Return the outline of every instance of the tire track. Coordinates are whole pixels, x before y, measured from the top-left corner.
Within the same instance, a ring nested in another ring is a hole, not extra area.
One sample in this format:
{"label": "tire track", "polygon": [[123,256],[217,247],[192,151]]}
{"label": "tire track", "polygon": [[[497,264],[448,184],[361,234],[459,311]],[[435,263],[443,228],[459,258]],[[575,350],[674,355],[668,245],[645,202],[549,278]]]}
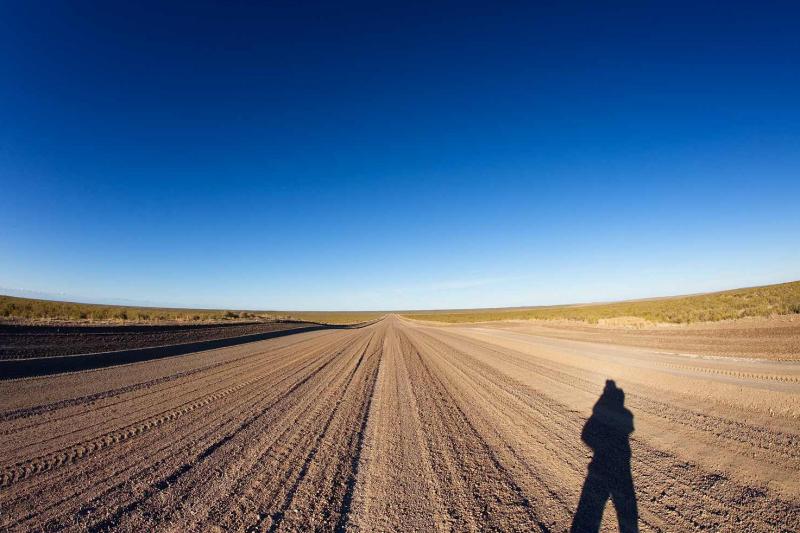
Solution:
{"label": "tire track", "polygon": [[[217,362],[204,366],[197,367],[158,378],[133,384],[88,395],[35,406],[7,411],[0,413],[0,422],[8,421],[37,416],[45,413],[54,414],[58,411],[69,407],[80,406],[85,407],[93,404],[100,400],[120,396],[124,394],[141,390],[147,390],[159,385],[209,371],[224,366],[232,367],[240,362],[256,358],[271,351],[269,348],[255,353],[251,352],[243,356],[228,360]],[[299,344],[312,342],[316,339],[303,339],[290,343],[285,349]],[[330,331],[319,335],[315,338],[331,335]],[[40,380],[49,378],[32,378],[32,380]],[[48,421],[40,421],[39,424],[44,424]],[[51,379],[57,376],[50,376]],[[112,406],[116,404],[108,404]]]}
{"label": "tire track", "polygon": [[[168,523],[179,521],[182,528],[207,529],[206,522],[213,513],[212,506],[219,506],[218,501],[241,499],[244,491],[253,480],[253,469],[257,467],[261,470],[265,469],[270,458],[264,455],[276,452],[275,447],[289,442],[295,454],[290,460],[291,466],[300,464],[305,453],[305,468],[313,461],[318,450],[313,448],[310,452],[308,448],[326,435],[330,424],[317,425],[326,417],[332,418],[338,410],[344,396],[369,343],[368,339],[354,343],[349,351],[338,359],[335,367],[331,366],[320,378],[316,387],[305,391],[288,404],[289,408],[279,413],[281,422],[269,424],[259,429],[254,428],[252,438],[241,437],[247,444],[242,446],[242,454],[237,454],[237,458],[224,464],[216,464],[216,468],[232,474],[223,484],[209,484],[200,471],[180,489],[182,494],[197,494],[199,503],[192,510],[195,518],[171,511],[167,508],[157,511],[170,517]],[[283,486],[291,485],[290,478],[304,467],[293,466],[279,484]],[[265,516],[280,513],[273,503],[269,513],[262,512]],[[284,464],[288,457],[281,457]],[[260,491],[265,491],[266,487],[260,487]],[[226,490],[231,496],[225,497]],[[316,437],[308,438],[317,433]]]}
{"label": "tire track", "polygon": [[[692,410],[654,399],[661,395],[660,391],[644,386],[637,386],[636,390],[641,392],[627,393],[626,398],[636,410],[660,417],[672,423],[713,434],[715,437],[738,442],[746,445],[750,448],[762,449],[795,460],[800,460],[800,435],[772,430],[746,423]],[[462,338],[446,335],[447,341],[453,343],[451,349],[464,353],[486,352],[512,363],[520,368],[550,379],[566,387],[574,388],[592,394],[596,393],[596,379],[594,374],[564,365],[547,365],[535,362],[526,354],[509,349],[499,350],[496,346],[471,339],[467,342]]]}
{"label": "tire track", "polygon": [[508,531],[529,531],[534,528],[540,531],[551,531],[535,510],[544,502],[531,500],[517,482],[513,475],[499,459],[495,451],[486,441],[455,399],[453,390],[431,362],[431,355],[423,350],[405,350],[413,369],[411,378],[417,397],[421,399],[421,410],[428,438],[428,448],[435,465],[434,470],[444,477],[443,484],[457,489],[452,491],[447,505],[453,521],[459,529],[461,523],[469,528],[501,529]]}
{"label": "tire track", "polygon": [[[103,406],[92,405],[90,410],[86,405],[83,410],[76,413],[62,414],[61,418],[31,425],[24,436],[17,436],[34,443],[37,449],[42,448],[50,441],[65,440],[72,434],[83,434],[85,441],[96,424],[93,420],[99,418],[104,409],[112,408],[111,416],[102,415],[102,426],[114,424],[120,427],[132,424],[141,424],[154,413],[147,414],[148,409],[162,411],[170,405],[177,407],[182,397],[189,397],[188,402],[212,396],[226,387],[241,380],[240,374],[244,372],[257,375],[261,370],[274,366],[276,362],[287,355],[282,349],[267,357],[261,357],[265,352],[259,352],[257,357],[240,366],[226,367],[182,383],[173,383],[164,389],[155,388],[130,398],[114,401],[111,406]],[[25,447],[19,447],[14,450],[16,454],[25,452]],[[126,407],[127,402],[136,407]],[[137,416],[137,413],[145,413],[145,416]],[[42,430],[34,431],[42,425]],[[12,428],[9,433],[16,433]],[[74,420],[79,415],[83,415]]]}
{"label": "tire track", "polygon": [[[234,385],[206,394],[200,398],[190,400],[174,408],[165,410],[116,430],[56,452],[51,453],[9,466],[4,466],[0,478],[0,486],[6,487],[13,483],[30,476],[62,465],[66,463],[72,463],[88,455],[112,445],[118,444],[158,427],[165,423],[172,422],[193,411],[224,399],[229,396],[238,392],[264,378],[260,377],[241,381]],[[269,363],[262,363],[260,367],[265,367]]]}
{"label": "tire track", "polygon": [[[184,454],[181,448],[176,445],[170,445],[167,440],[166,445],[162,435],[154,434],[150,444],[147,445],[157,447],[147,453],[146,457],[152,457],[151,461],[156,460],[159,455],[168,452],[167,457],[157,461],[158,467],[164,468],[166,464],[164,461],[171,461],[170,457],[179,457]],[[242,402],[233,406],[227,410],[228,415],[223,411],[217,419],[221,420],[222,422],[235,421],[237,412],[241,412],[244,407],[250,401],[259,399],[262,394],[258,389],[254,389],[249,395],[241,398]],[[292,370],[292,365],[285,367],[286,372],[291,372],[273,383],[277,385],[295,375],[304,371],[303,368],[311,368],[318,363],[315,359],[312,353],[309,360],[298,369]],[[48,483],[43,489],[42,495],[46,498],[48,489],[56,483],[60,486],[70,487],[73,482],[68,479],[60,480],[54,478],[53,483]],[[193,430],[201,430],[206,429],[203,420],[197,420],[194,425],[189,427]],[[129,471],[136,466],[135,456],[131,459],[132,465],[121,472]],[[92,468],[103,470],[104,466],[103,462],[93,466]],[[73,476],[78,482],[82,480],[80,471]],[[82,491],[76,491],[74,496],[80,496]],[[181,438],[176,435],[172,437],[180,442]],[[215,431],[213,430],[206,433],[206,435],[212,435]],[[335,357],[338,352],[334,351],[330,357]],[[188,441],[187,446],[193,446],[191,441]],[[340,339],[338,345],[344,345]],[[148,448],[145,448],[141,451],[145,452]],[[350,341],[345,339],[344,344]],[[190,434],[183,438],[187,438],[191,436]],[[127,454],[124,460],[128,460]],[[105,497],[111,497],[107,493]],[[103,458],[98,457],[98,461]],[[84,471],[88,467],[84,466]],[[147,468],[142,474],[147,472]],[[98,474],[93,474],[94,478]]]}
{"label": "tire track", "polygon": [[[773,531],[789,523],[800,528],[800,506],[797,502],[785,501],[772,495],[764,488],[744,486],[719,473],[706,471],[694,464],[680,459],[669,453],[653,449],[642,441],[633,439],[634,473],[641,482],[636,486],[641,500],[645,500],[651,509],[644,509],[647,521],[654,529],[664,516],[670,516],[666,530],[708,527],[710,516],[714,517],[713,527],[737,528],[745,527],[753,531]],[[530,424],[538,424],[543,432],[552,436],[560,432],[579,436],[584,419],[577,416],[570,409],[499,373],[490,366],[470,356],[463,349],[456,350],[427,333],[419,333],[431,343],[437,344],[441,354],[447,353],[453,369],[449,376],[458,369],[473,369],[457,379],[458,383],[477,382],[476,390],[489,390],[499,385],[507,390],[510,397],[521,397],[523,401],[516,410],[516,416]],[[562,442],[556,448],[560,456],[572,455],[574,464],[582,454],[581,447]],[[497,393],[491,393],[471,403],[478,406],[490,405],[499,401]],[[512,407],[509,403],[498,406],[497,414]],[[676,504],[675,494],[682,494],[682,504]],[[550,474],[549,479],[559,479]]]}
{"label": "tire track", "polygon": [[[110,517],[90,527],[88,531],[104,531],[112,527],[116,527],[121,519],[126,515],[134,511],[157,492],[167,489],[193,468],[207,459],[217,450],[230,441],[238,434],[245,431],[262,417],[275,404],[270,404],[247,418],[234,429],[215,441],[194,457],[192,461],[185,463],[153,485],[138,499],[119,509]],[[295,384],[286,392],[285,396],[291,395],[294,391],[301,387],[316,375],[323,371],[335,359],[331,359]]]}

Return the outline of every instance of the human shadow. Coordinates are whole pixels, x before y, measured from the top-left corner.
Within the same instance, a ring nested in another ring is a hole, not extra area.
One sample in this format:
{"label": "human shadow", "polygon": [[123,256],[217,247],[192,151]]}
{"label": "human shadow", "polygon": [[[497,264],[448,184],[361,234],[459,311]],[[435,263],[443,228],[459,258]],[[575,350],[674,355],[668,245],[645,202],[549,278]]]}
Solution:
{"label": "human shadow", "polygon": [[591,417],[587,421],[582,431],[581,438],[595,452],[591,460],[571,529],[573,533],[599,532],[604,509],[609,498],[613,501],[617,514],[619,529],[622,533],[638,532],[638,511],[631,471],[631,452],[629,436],[634,430],[632,412],[624,407],[624,391],[618,388],[613,380],[607,380],[603,392],[594,406]]}

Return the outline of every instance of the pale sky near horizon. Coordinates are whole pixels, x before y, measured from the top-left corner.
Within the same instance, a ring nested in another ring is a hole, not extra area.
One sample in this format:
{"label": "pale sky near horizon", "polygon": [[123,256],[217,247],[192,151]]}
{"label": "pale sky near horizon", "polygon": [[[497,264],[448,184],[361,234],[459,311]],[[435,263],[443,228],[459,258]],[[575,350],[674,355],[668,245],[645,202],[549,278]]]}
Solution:
{"label": "pale sky near horizon", "polygon": [[800,48],[795,26],[800,10],[795,3],[729,3],[724,10],[695,3],[527,5],[444,4],[222,5],[201,2],[183,6],[155,2],[123,7],[98,1],[43,5],[4,3],[0,12],[0,291],[65,295],[82,301],[241,309],[414,309],[546,305],[692,293],[800,280]]}

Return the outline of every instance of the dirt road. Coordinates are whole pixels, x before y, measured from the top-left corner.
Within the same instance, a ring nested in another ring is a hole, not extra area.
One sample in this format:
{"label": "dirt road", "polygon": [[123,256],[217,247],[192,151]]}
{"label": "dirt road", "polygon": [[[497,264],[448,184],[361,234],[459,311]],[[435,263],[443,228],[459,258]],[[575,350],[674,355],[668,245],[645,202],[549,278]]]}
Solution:
{"label": "dirt road", "polygon": [[597,527],[616,529],[618,509],[623,529],[649,531],[721,530],[726,531],[796,531],[800,529],[800,368],[796,363],[676,356],[643,349],[539,337],[523,333],[477,328],[438,328],[391,317],[361,329],[319,331],[131,365],[39,378],[0,382],[0,453],[2,473],[0,528],[13,531],[46,530],[132,531],[449,530],[560,531]]}
{"label": "dirt road", "polygon": [[756,317],[724,321],[684,324],[659,324],[641,325],[641,321],[633,327],[622,325],[629,321],[620,320],[620,325],[589,324],[577,321],[541,320],[498,321],[471,324],[472,327],[509,330],[538,336],[571,340],[581,340],[598,343],[644,347],[663,352],[714,355],[730,357],[792,361],[800,361],[800,314],[765,317]]}

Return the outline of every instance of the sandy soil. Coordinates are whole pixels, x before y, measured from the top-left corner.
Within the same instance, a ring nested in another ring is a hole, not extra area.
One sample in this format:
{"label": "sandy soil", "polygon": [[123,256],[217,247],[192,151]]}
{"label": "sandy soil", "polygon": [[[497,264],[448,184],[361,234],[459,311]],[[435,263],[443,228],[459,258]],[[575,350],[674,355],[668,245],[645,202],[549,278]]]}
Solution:
{"label": "sandy soil", "polygon": [[576,518],[586,527],[615,530],[618,511],[625,525],[637,524],[642,531],[798,531],[800,525],[800,367],[796,363],[676,356],[633,347],[550,338],[493,328],[428,326],[391,316],[366,328],[306,333],[222,349],[106,369],[0,383],[1,528],[10,530],[235,531],[357,530],[368,531],[566,531]]}

